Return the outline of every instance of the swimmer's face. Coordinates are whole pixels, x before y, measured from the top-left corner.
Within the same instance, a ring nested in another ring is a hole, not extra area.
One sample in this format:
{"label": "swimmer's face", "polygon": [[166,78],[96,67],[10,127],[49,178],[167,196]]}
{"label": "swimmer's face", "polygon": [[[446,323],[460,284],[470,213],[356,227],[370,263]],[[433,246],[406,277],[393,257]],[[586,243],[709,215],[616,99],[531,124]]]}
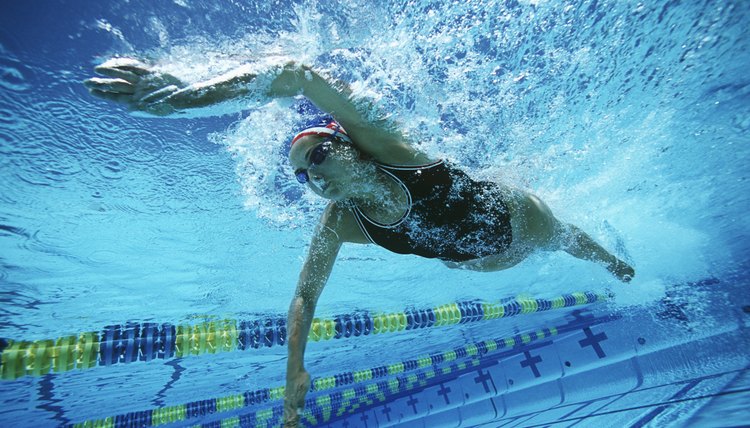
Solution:
{"label": "swimmer's face", "polygon": [[292,147],[289,154],[289,160],[296,174],[307,174],[307,185],[315,193],[325,198],[333,200],[343,200],[351,196],[356,178],[361,168],[358,168],[359,158],[357,150],[350,146],[337,141],[318,136],[307,136],[298,140]]}

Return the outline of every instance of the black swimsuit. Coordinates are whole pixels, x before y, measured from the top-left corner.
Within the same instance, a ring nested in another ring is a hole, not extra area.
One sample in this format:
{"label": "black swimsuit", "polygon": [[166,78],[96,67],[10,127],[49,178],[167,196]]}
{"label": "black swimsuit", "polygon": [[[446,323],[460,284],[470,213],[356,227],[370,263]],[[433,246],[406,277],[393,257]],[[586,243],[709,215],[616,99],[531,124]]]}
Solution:
{"label": "black swimsuit", "polygon": [[502,253],[507,250],[513,240],[508,208],[497,185],[490,182],[476,182],[462,171],[454,168],[441,161],[426,165],[420,166],[395,166],[378,164],[379,169],[394,178],[406,192],[408,209],[402,218],[391,224],[380,223],[366,216],[359,208],[352,204],[351,209],[358,224],[368,240],[393,252],[403,254],[414,254],[424,257],[459,262]]}

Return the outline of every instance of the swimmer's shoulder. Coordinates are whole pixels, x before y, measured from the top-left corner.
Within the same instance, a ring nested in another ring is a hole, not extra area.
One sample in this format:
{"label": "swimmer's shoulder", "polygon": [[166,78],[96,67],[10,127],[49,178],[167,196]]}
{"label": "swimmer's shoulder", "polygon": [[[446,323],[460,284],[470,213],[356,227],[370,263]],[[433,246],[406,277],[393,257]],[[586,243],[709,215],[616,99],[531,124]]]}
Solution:
{"label": "swimmer's shoulder", "polygon": [[369,244],[370,242],[360,228],[348,203],[341,201],[332,201],[327,207],[323,215],[322,223],[336,232],[339,238],[342,242],[347,242],[365,244]]}
{"label": "swimmer's shoulder", "polygon": [[407,136],[386,127],[369,126],[365,128],[356,128],[351,132],[347,129],[356,147],[376,161],[380,163],[389,165],[418,166],[428,164],[434,162],[431,158],[417,148]]}

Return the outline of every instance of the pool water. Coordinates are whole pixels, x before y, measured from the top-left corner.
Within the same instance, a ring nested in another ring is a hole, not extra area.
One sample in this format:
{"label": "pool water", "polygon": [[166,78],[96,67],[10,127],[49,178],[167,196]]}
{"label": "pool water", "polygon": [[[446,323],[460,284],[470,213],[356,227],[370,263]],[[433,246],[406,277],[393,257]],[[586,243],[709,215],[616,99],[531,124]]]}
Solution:
{"label": "pool water", "polygon": [[140,58],[191,83],[270,56],[286,56],[312,65],[333,78],[349,82],[356,97],[373,102],[369,114],[396,122],[431,157],[448,159],[476,178],[506,182],[539,195],[560,219],[577,225],[637,269],[633,282],[621,284],[602,267],[559,253],[538,253],[506,272],[485,273],[451,270],[437,262],[361,245],[344,246],[317,308],[313,339],[307,347],[306,366],[315,381],[302,419],[305,426],[505,426],[744,426],[750,421],[748,256],[750,237],[748,166],[750,162],[750,5],[745,2],[529,1],[226,1],[52,1],[6,3],[0,16],[0,417],[1,426],[278,426],[286,363],[286,313],[311,234],[326,203],[298,185],[286,160],[290,131],[318,113],[302,99],[231,103],[178,118],[150,118],[89,96],[81,82],[92,75],[94,66],[115,55]]}

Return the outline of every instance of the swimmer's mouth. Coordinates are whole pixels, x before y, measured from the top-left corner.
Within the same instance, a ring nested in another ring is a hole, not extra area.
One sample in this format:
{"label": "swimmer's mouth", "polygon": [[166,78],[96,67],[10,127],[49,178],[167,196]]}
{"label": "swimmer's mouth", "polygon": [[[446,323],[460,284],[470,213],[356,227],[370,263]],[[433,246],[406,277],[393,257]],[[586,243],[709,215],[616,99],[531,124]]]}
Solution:
{"label": "swimmer's mouth", "polygon": [[330,183],[329,183],[322,180],[320,182],[316,183],[315,184],[317,188],[322,192],[320,193],[325,193],[325,192],[329,186],[330,188]]}

